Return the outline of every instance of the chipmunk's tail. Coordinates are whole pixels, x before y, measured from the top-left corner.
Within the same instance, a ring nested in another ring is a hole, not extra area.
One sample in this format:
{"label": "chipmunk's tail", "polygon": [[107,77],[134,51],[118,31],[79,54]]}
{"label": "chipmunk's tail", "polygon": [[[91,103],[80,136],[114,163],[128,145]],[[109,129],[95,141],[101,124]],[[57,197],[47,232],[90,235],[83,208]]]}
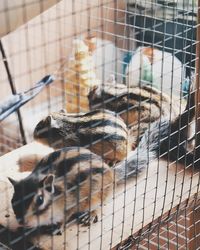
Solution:
{"label": "chipmunk's tail", "polygon": [[117,176],[118,179],[121,180],[125,179],[125,178],[134,176],[138,174],[146,168],[150,162],[158,157],[159,148],[160,136],[162,133],[162,136],[166,136],[168,131],[169,126],[169,122],[163,119],[162,118],[161,122],[154,122],[150,127],[144,134],[139,143],[138,147],[133,151],[131,151],[127,157],[127,159],[123,161],[116,165],[115,169]]}
{"label": "chipmunk's tail", "polygon": [[137,148],[128,155],[127,159],[117,164],[115,168],[118,180],[122,180],[128,177],[134,176],[136,175],[146,168],[151,161],[159,157],[159,155],[165,157],[171,161],[177,161],[187,166],[192,165],[197,169],[200,169],[200,149],[196,150],[195,158],[193,152],[188,152],[183,143],[188,140],[188,124],[193,120],[195,113],[195,93],[194,91],[189,94],[187,104],[184,112],[177,117],[176,121],[171,122],[167,119],[164,118],[151,124],[148,130],[146,130]]}

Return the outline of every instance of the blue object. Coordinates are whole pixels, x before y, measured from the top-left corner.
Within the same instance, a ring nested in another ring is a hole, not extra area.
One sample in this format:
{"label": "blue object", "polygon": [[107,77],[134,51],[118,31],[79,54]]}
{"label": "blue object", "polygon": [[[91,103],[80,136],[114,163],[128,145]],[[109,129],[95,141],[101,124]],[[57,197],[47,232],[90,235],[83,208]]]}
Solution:
{"label": "blue object", "polygon": [[4,119],[12,113],[14,112],[30,100],[34,98],[37,94],[39,94],[42,89],[46,86],[53,82],[55,79],[55,77],[51,75],[48,75],[46,76],[36,84],[36,86],[22,93],[17,94],[13,95],[6,100],[0,103],[0,121],[4,120]]}
{"label": "blue object", "polygon": [[132,57],[134,53],[132,52],[126,52],[123,59],[123,73],[122,71],[123,75],[123,80],[125,80],[125,77],[126,69],[131,60]]}
{"label": "blue object", "polygon": [[184,98],[188,98],[187,97],[189,93],[190,87],[190,83],[191,85],[189,77],[187,77],[182,84],[182,93]]}

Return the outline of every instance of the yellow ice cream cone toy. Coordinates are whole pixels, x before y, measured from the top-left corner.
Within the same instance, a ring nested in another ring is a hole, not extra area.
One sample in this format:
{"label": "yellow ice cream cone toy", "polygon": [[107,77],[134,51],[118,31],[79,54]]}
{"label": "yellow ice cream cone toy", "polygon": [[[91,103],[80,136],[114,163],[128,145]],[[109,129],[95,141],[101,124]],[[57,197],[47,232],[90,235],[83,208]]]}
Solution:
{"label": "yellow ice cream cone toy", "polygon": [[[84,112],[89,111],[89,106],[88,95],[91,90],[97,87],[100,83],[99,79],[96,78],[95,67],[93,59],[91,54],[90,45],[88,38],[87,39],[87,43],[80,39],[75,39],[73,43],[73,56],[69,62],[68,68],[65,74],[66,85],[65,90],[66,88],[66,106],[67,112],[73,113],[76,112]],[[94,36],[92,40],[94,43]]]}

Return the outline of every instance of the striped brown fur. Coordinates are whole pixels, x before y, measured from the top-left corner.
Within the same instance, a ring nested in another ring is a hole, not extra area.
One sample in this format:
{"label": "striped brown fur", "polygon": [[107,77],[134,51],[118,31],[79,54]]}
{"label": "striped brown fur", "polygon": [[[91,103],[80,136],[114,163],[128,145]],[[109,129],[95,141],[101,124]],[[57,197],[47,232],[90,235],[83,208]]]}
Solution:
{"label": "striped brown fur", "polygon": [[83,146],[89,148],[93,152],[103,157],[105,160],[110,162],[119,161],[125,158],[128,152],[130,152],[132,146],[131,143],[132,138],[129,135],[129,131],[126,125],[120,117],[114,113],[110,111],[104,110],[98,110],[90,112],[83,114],[68,114],[64,112],[54,112],[38,123],[34,131],[34,138],[39,141],[57,149],[68,146]]}
{"label": "striped brown fur", "polygon": [[[73,215],[82,214],[86,214],[91,211],[89,219],[85,220],[82,217],[82,222],[87,224],[97,219],[96,209],[108,196],[112,189],[114,179],[113,174],[113,170],[107,165],[103,161],[100,157],[86,149],[75,147],[69,147],[54,152],[41,159],[28,177],[18,182],[11,179],[10,180],[14,187],[14,194],[12,200],[12,204],[17,220],[25,227],[29,227],[34,228],[38,226],[55,225],[69,222]],[[39,204],[41,198],[42,194],[43,203]]]}
{"label": "striped brown fur", "polygon": [[174,105],[175,101],[174,98],[170,98],[167,94],[165,94],[158,90],[149,86],[138,87],[130,88],[122,84],[109,84],[108,86],[104,86],[103,90],[96,89],[91,92],[89,96],[91,110],[104,107],[109,110],[118,113],[131,130],[131,134],[136,139],[140,137],[145,131],[149,126],[149,124],[157,120],[162,116],[174,120],[177,116],[179,111],[178,107],[178,103],[176,101],[176,106]]}

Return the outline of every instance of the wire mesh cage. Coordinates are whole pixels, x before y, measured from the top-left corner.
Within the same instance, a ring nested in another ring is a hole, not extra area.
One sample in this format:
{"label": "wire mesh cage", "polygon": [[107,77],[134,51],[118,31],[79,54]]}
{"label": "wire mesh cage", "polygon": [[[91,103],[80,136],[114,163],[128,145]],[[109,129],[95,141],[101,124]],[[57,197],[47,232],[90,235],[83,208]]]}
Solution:
{"label": "wire mesh cage", "polygon": [[199,188],[200,144],[199,74],[199,2],[191,0],[127,0],[26,0],[14,1],[2,0],[0,4],[0,21],[3,25],[0,29],[0,87],[0,156],[1,179],[0,184],[1,215],[0,228],[0,248],[5,249],[162,249],[200,249],[199,204]]}

